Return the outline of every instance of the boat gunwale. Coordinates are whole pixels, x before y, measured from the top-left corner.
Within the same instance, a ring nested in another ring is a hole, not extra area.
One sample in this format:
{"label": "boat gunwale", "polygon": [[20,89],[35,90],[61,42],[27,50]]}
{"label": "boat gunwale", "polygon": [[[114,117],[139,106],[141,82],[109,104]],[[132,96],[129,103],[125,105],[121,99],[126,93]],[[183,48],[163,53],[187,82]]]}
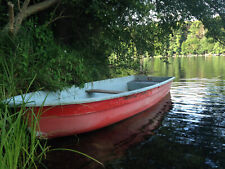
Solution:
{"label": "boat gunwale", "polygon": [[[158,83],[158,81],[156,84],[145,87],[138,89],[130,91],[126,91],[118,94],[115,94],[107,95],[103,97],[96,97],[90,98],[80,99],[77,101],[70,101],[72,102],[67,101],[63,101],[63,99],[59,99],[59,101],[57,102],[53,102],[52,105],[49,101],[46,105],[46,102],[42,101],[44,102],[41,104],[39,104],[34,101],[30,101],[28,100],[32,98],[32,95],[29,97],[25,103],[25,106],[28,107],[43,107],[58,106],[62,106],[78,104],[83,104],[96,102],[113,99],[123,97],[132,95],[147,91],[161,86],[168,83],[174,79],[176,78],[174,77],[168,77],[168,79]],[[13,101],[11,100],[13,103],[14,104],[10,103],[11,106],[17,106],[21,105],[16,101],[15,97],[21,96],[22,95],[17,95],[19,96],[12,97]],[[41,91],[36,91],[38,92],[32,92],[32,94],[34,94]],[[158,76],[154,76],[152,77],[156,77]],[[109,80],[111,79],[107,79],[105,80]],[[95,81],[93,82],[97,82],[99,81]],[[56,93],[58,92],[53,92]],[[132,77],[131,75],[130,77]],[[91,83],[93,83],[92,81]],[[30,94],[29,92],[28,94]]]}

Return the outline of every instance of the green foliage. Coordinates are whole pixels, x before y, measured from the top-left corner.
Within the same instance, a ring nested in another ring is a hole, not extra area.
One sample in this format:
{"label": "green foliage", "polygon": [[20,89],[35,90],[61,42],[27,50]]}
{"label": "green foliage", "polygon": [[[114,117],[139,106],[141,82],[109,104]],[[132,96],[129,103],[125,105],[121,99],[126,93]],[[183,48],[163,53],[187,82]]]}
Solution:
{"label": "green foliage", "polygon": [[182,55],[195,54],[201,54],[199,55],[206,54],[220,54],[224,53],[225,48],[224,47],[221,43],[217,42],[214,41],[216,40],[212,38],[207,36],[208,30],[204,28],[202,22],[198,21],[194,21],[192,22],[188,22],[185,24],[178,30],[173,31],[173,35],[174,36],[170,35],[170,40],[169,49],[168,51],[169,55],[177,55],[184,54]]}
{"label": "green foliage", "polygon": [[216,42],[213,48],[213,53],[218,54],[220,54],[225,53],[225,48],[218,42]]}
{"label": "green foliage", "polygon": [[217,41],[224,46],[225,46],[225,21],[224,17],[223,20],[221,17],[217,16],[217,17],[207,20],[207,23],[203,22],[205,26],[208,30],[206,34],[207,38],[208,37],[214,38]]}
{"label": "green foliage", "polygon": [[[147,52],[152,56],[159,53],[166,53],[166,49],[164,44],[168,44],[168,33],[173,29],[179,28],[179,19],[172,19],[164,15],[164,13],[177,16],[178,12],[172,9],[167,12],[162,8],[150,1],[136,1],[132,0],[120,1],[119,0],[113,1],[105,1],[95,0],[89,1],[86,0],[82,1],[64,1],[62,6],[57,9],[56,14],[63,10],[64,8],[66,15],[71,16],[71,18],[59,21],[55,23],[58,39],[63,39],[64,43],[71,46],[74,49],[78,51],[85,48],[85,59],[90,58],[103,61],[102,62],[108,65],[108,57],[113,54],[117,56],[114,59],[114,64],[110,59],[110,64],[119,67],[127,67],[137,69],[136,60],[142,57]],[[158,15],[157,12],[162,13]],[[159,22],[156,21],[158,18]]]}
{"label": "green foliage", "polygon": [[[14,94],[18,94],[20,90],[26,91],[30,82],[35,76],[35,80],[30,89],[30,91],[41,90],[54,90],[61,89],[72,84],[81,85],[85,82],[93,79],[87,79],[91,76],[87,76],[91,73],[86,66],[80,53],[76,51],[69,48],[63,47],[57,44],[56,43],[53,36],[53,32],[49,28],[45,26],[36,26],[36,22],[32,20],[29,20],[22,29],[20,34],[13,38],[5,34],[1,34],[0,44],[0,58],[1,62],[0,69],[0,75],[1,79],[0,84],[8,85],[7,91],[8,95],[11,91],[15,91]],[[18,90],[12,90],[11,86],[15,87]]]}
{"label": "green foliage", "polygon": [[207,30],[208,30],[207,35],[209,37],[211,37],[220,43],[224,46],[225,44],[225,11],[224,13],[225,4],[223,0],[201,0],[197,1],[193,0],[189,1],[190,0],[185,0],[188,9],[193,16],[202,22]]}
{"label": "green foliage", "polygon": [[[25,115],[29,112],[30,114],[34,114],[33,109],[27,109],[24,107],[25,101],[19,109],[15,109],[11,107],[5,103],[3,103],[3,100],[7,99],[6,90],[7,86],[1,83],[0,90],[0,148],[0,169],[30,169],[37,168],[37,164],[39,164],[44,156],[48,148],[44,142],[45,141],[41,141],[37,138],[36,127],[38,122],[38,118],[33,119],[32,121],[28,121]],[[29,124],[29,131],[28,128],[28,122]]]}
{"label": "green foliage", "polygon": [[[185,20],[197,19],[203,23],[206,29],[208,29],[208,36],[212,37],[214,39],[224,45],[225,39],[225,15],[224,11],[225,5],[224,0],[181,0],[183,1],[177,0],[170,1],[166,0],[161,0],[156,2],[157,6],[162,10],[160,11],[166,11],[163,14],[164,17],[166,12],[166,18],[172,19],[177,18],[179,18],[184,21]],[[178,11],[178,15],[173,15],[177,13],[175,13],[170,11]]]}
{"label": "green foliage", "polygon": [[[31,133],[28,132],[27,127],[27,122],[24,122],[23,115],[24,117],[24,109],[22,109],[14,114],[10,114],[10,108],[6,105],[5,104],[4,109],[0,109],[0,126],[1,130],[0,139],[0,159],[1,163],[0,168],[3,169],[7,168],[12,169],[16,169],[20,168],[23,169],[27,169],[36,167],[36,163],[40,163],[41,160],[44,154],[47,149],[39,142],[41,141],[36,138],[36,133],[32,127],[31,129]],[[41,153],[37,151],[41,149]]]}

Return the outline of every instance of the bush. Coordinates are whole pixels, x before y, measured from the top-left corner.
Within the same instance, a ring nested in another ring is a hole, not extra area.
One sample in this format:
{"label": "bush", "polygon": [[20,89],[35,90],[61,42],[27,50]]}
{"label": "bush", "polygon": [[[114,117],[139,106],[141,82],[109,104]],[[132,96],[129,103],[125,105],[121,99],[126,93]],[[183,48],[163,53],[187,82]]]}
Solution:
{"label": "bush", "polygon": [[[70,86],[74,84],[81,86],[85,82],[92,79],[88,78],[90,73],[87,66],[85,66],[82,55],[78,52],[74,50],[69,49],[60,45],[56,43],[54,38],[53,33],[48,27],[44,25],[37,27],[34,21],[28,21],[22,29],[18,36],[14,37],[2,32],[0,35],[0,80],[1,78],[0,84],[6,86],[8,95],[13,95],[17,94],[22,90],[23,93],[27,88],[31,89],[28,91],[45,90],[49,90],[53,91],[62,89],[65,87]],[[31,86],[29,87],[30,82],[34,80],[35,79]],[[8,94],[13,91],[15,93]]]}

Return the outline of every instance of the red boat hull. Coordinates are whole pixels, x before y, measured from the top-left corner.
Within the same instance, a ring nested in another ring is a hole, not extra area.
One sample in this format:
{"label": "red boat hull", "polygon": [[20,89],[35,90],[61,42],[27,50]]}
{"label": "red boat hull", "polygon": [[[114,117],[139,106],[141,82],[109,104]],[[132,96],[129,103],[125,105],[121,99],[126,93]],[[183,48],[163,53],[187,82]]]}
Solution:
{"label": "red boat hull", "polygon": [[154,105],[159,102],[162,98],[166,96],[170,89],[171,81],[170,82],[143,92],[138,93],[130,95],[107,100],[93,102],[89,103],[77,104],[66,105],[52,106],[45,106],[41,108],[36,107],[36,112],[41,112],[41,114],[38,129],[38,133],[42,136],[47,138],[51,138],[64,136],[82,133],[98,129],[104,127],[122,120],[132,116]]}

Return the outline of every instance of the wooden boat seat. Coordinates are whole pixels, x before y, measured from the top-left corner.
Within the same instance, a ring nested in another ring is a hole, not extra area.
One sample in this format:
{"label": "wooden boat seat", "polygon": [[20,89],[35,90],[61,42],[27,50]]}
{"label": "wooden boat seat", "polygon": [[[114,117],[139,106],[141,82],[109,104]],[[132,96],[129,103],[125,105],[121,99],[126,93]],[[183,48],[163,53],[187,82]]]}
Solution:
{"label": "wooden boat seat", "polygon": [[113,94],[117,94],[125,92],[123,91],[119,91],[109,90],[95,89],[90,89],[88,90],[84,90],[88,93],[102,93]]}

